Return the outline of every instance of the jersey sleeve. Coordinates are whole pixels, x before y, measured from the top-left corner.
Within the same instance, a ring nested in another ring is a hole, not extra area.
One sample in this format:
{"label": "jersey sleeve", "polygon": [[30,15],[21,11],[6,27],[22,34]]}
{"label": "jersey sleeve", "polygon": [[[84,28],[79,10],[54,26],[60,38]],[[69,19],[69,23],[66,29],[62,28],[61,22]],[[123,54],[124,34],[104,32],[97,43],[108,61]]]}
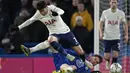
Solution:
{"label": "jersey sleeve", "polygon": [[100,21],[105,21],[105,16],[104,15],[105,11],[103,11],[101,16]]}
{"label": "jersey sleeve", "polygon": [[33,16],[20,25],[19,24],[18,28],[21,29],[25,27],[28,26],[34,22],[34,21],[38,20],[38,10]]}
{"label": "jersey sleeve", "polygon": [[125,14],[122,10],[122,17],[121,18],[122,22],[126,22],[126,19]]}
{"label": "jersey sleeve", "polygon": [[50,9],[55,12],[56,12],[60,15],[64,14],[64,10],[62,10],[62,9],[57,7],[54,5],[50,5],[48,6],[49,8]]}

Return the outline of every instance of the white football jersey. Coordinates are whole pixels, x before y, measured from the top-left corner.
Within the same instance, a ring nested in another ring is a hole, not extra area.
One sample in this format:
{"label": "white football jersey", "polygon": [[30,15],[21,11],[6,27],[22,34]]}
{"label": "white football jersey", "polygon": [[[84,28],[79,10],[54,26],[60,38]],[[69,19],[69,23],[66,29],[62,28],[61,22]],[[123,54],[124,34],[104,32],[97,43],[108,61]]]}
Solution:
{"label": "white football jersey", "polygon": [[[69,28],[62,19],[60,15],[61,15],[65,12],[63,10],[53,5],[49,5],[48,8],[48,13],[47,14],[43,16],[38,9],[35,14],[29,19],[19,26],[18,25],[19,29],[23,29],[22,28],[27,26],[34,22],[34,21],[39,20],[44,24],[45,24],[49,31],[49,34],[63,34],[68,32],[71,30]],[[52,16],[52,14],[51,10],[57,12],[58,14],[58,16]]]}
{"label": "white football jersey", "polygon": [[120,39],[120,26],[121,22],[126,22],[125,15],[126,14],[122,11],[118,9],[116,9],[116,12],[112,12],[111,9],[111,8],[108,9],[103,11],[103,13],[102,13],[100,21],[104,21],[105,23],[104,33],[103,36],[104,34],[103,39],[107,40],[111,40]]}

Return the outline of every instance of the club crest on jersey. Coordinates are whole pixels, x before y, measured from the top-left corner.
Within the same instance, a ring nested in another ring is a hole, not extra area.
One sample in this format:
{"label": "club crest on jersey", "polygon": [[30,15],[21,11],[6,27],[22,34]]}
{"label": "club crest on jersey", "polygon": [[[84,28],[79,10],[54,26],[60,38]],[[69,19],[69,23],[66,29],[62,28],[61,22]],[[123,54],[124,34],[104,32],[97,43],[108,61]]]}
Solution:
{"label": "club crest on jersey", "polygon": [[50,19],[52,20],[48,20],[44,22],[42,22],[46,25],[50,25],[54,23],[55,22],[57,21],[54,19]]}
{"label": "club crest on jersey", "polygon": [[79,68],[83,67],[84,65],[84,63],[80,60],[76,60],[76,64],[78,67]]}
{"label": "club crest on jersey", "polygon": [[108,21],[108,24],[114,25],[118,25],[118,21]]}

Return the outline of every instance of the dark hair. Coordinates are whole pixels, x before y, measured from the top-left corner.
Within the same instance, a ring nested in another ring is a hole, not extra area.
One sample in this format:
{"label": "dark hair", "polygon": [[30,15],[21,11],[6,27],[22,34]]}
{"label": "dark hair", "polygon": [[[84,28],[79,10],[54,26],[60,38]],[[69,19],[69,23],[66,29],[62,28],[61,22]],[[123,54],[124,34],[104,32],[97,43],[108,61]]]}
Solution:
{"label": "dark hair", "polygon": [[97,54],[94,55],[94,56],[99,58],[100,62],[99,60],[99,65],[103,60],[102,56],[101,56]]}
{"label": "dark hair", "polygon": [[47,7],[47,3],[46,5],[45,1],[39,1],[36,8],[39,10],[40,10]]}

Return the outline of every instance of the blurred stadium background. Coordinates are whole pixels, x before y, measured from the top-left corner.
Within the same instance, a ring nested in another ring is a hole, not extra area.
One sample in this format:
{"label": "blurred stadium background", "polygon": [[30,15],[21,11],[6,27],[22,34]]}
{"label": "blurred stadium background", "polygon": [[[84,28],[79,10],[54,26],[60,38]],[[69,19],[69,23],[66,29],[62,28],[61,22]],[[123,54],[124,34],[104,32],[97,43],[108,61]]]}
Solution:
{"label": "blurred stadium background", "polygon": [[[62,8],[65,12],[65,14],[61,16],[65,22],[71,29],[74,33],[77,38],[81,44],[86,53],[89,54],[93,53],[94,47],[94,23],[94,0],[45,0],[49,5],[50,3],[50,2],[57,5],[58,7]],[[8,32],[9,27],[13,25],[19,26],[17,25],[19,25],[29,18],[34,14],[36,10],[35,9],[36,5],[39,0],[0,0],[0,41],[5,37]],[[3,64],[3,71],[1,68],[0,72],[2,73],[6,73],[7,69],[14,71],[13,70],[15,69],[9,69],[10,66],[16,65],[18,71],[12,73],[28,73],[28,71],[28,70],[32,70],[33,71],[29,71],[29,73],[35,73],[34,65],[37,61],[36,57],[40,57],[38,60],[40,59],[40,61],[45,61],[45,64],[52,62],[52,59],[51,54],[48,55],[49,50],[39,51],[31,55],[27,61],[29,62],[30,61],[32,63],[27,63],[28,67],[22,66],[18,66],[15,64],[11,64],[12,62],[18,64],[22,62],[19,60],[25,61],[26,59],[22,52],[19,48],[19,46],[15,46],[18,48],[7,53],[1,44],[0,42],[0,56],[6,58],[8,57],[9,58],[5,64]],[[33,24],[26,28],[21,31],[21,35],[16,39],[15,39],[13,43],[16,45],[18,45],[22,43],[26,45],[24,46],[31,47],[47,39],[48,35],[48,31],[44,25],[41,22],[37,21],[33,23]],[[119,62],[123,67],[123,73],[130,73],[130,39],[128,44],[124,44],[123,39],[123,30],[121,25],[121,34],[122,32],[121,39],[121,48]],[[119,3],[118,7],[125,12],[127,19],[129,23],[129,29],[130,27],[130,0],[117,0],[119,1]],[[98,0],[101,2],[99,3],[100,9],[99,16],[100,16],[103,10],[109,8],[109,0]],[[77,9],[77,5],[79,2],[83,2],[86,10],[79,14],[77,14],[80,10]],[[86,21],[86,22],[87,23],[82,23],[79,25],[74,23],[78,22],[75,20],[78,19],[77,16],[84,16],[88,17],[84,19],[84,17],[83,17],[83,21]],[[108,73],[108,70],[105,69],[105,62],[103,62],[100,66],[100,71],[103,73]],[[103,46],[101,40],[100,43],[100,53],[103,57]],[[45,70],[47,69],[44,69],[44,64],[40,62],[43,66],[43,68],[38,71]],[[51,66],[53,67],[49,70],[53,70],[54,68],[53,64],[47,66]],[[64,45],[65,48],[68,48],[68,46]],[[36,69],[36,73],[41,73],[39,72],[37,72],[38,70],[37,71]],[[129,30],[129,36],[130,34],[130,28]],[[35,65],[40,65],[41,64],[37,64]],[[46,60],[44,59],[49,58]],[[89,21],[86,20],[91,20]]]}

